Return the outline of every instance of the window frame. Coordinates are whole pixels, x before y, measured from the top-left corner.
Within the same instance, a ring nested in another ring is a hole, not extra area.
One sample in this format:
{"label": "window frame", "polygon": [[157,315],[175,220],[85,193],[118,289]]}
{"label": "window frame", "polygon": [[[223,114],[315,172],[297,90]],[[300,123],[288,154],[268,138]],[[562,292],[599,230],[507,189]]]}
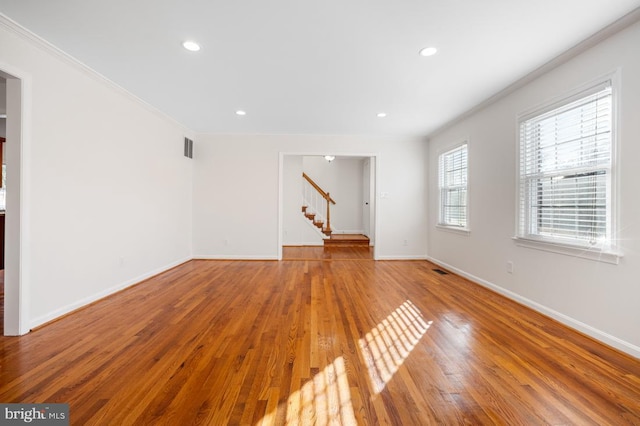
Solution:
{"label": "window frame", "polygon": [[[441,151],[438,156],[437,161],[438,200],[438,217],[436,227],[440,229],[450,231],[464,235],[470,234],[470,225],[469,184],[469,141],[468,138],[448,146]],[[443,187],[442,178],[444,172],[442,169],[444,156],[451,154],[465,147],[466,155],[465,182],[464,188],[466,192],[465,201],[465,222],[464,226],[448,223],[444,221],[444,204],[443,191],[447,188],[453,188],[454,186]]]}
{"label": "window frame", "polygon": [[[608,74],[583,85],[566,94],[545,103],[517,116],[516,129],[517,154],[516,159],[516,190],[515,223],[516,227],[514,239],[517,245],[537,249],[610,263],[617,264],[622,254],[617,246],[616,242],[619,237],[617,193],[619,186],[619,176],[617,172],[618,159],[617,154],[617,133],[620,96],[618,71]],[[539,234],[529,234],[524,231],[529,231],[523,221],[527,215],[527,204],[523,199],[526,195],[522,182],[522,124],[527,121],[543,115],[599,92],[606,85],[611,88],[611,113],[610,164],[608,168],[608,177],[606,193],[606,210],[608,210],[606,223],[608,238],[603,243],[593,244],[576,239],[547,237]]]}

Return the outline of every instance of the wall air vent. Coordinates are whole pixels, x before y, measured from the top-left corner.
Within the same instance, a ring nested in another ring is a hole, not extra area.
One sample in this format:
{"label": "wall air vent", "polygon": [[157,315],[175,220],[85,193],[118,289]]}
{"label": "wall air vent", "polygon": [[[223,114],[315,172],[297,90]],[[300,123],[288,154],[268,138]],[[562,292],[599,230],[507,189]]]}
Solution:
{"label": "wall air vent", "polygon": [[185,137],[184,140],[184,156],[192,159],[193,157],[193,140],[190,139]]}

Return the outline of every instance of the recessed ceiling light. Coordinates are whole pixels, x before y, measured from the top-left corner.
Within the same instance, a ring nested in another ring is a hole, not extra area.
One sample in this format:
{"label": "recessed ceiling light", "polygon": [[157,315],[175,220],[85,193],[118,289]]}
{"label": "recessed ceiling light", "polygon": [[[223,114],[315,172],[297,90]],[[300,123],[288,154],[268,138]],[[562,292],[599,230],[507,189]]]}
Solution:
{"label": "recessed ceiling light", "polygon": [[200,48],[199,44],[193,41],[186,41],[183,43],[183,47],[188,50],[191,51],[195,52],[200,50]]}
{"label": "recessed ceiling light", "polygon": [[235,115],[244,116],[246,115],[246,112],[242,110],[237,110],[235,113],[237,114]]}
{"label": "recessed ceiling light", "polygon": [[383,118],[387,116],[387,114],[383,112],[381,112],[377,114],[378,119],[379,118]]}
{"label": "recessed ceiling light", "polygon": [[428,47],[424,48],[419,52],[421,56],[425,56],[426,57],[431,56],[437,53],[437,48],[433,47]]}

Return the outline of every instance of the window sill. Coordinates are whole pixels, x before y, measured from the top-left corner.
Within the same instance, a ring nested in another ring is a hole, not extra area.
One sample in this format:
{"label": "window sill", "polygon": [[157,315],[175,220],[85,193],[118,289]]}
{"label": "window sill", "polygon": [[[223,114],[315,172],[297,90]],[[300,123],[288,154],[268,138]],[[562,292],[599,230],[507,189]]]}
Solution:
{"label": "window sill", "polygon": [[470,230],[467,228],[465,228],[450,226],[439,224],[437,224],[436,227],[437,229],[457,234],[462,235],[468,236],[470,234]]}
{"label": "window sill", "polygon": [[598,261],[618,265],[620,258],[624,256],[620,253],[610,250],[575,246],[558,243],[554,243],[546,241],[534,240],[516,236],[512,238],[518,246],[572,256],[585,259]]}

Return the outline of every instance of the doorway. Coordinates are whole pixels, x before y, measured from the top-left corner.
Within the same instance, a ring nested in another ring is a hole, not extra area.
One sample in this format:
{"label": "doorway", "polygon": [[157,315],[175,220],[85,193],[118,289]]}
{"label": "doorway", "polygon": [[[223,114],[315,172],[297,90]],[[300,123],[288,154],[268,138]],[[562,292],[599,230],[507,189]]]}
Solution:
{"label": "doorway", "polygon": [[[303,163],[303,158],[310,157],[324,157],[326,153],[280,153],[279,172],[279,218],[278,241],[278,260],[282,260],[284,252],[284,241],[294,241],[287,243],[292,246],[303,246],[309,243],[294,243],[298,241],[306,241],[307,238],[296,240],[296,236],[301,234],[295,232],[293,238],[291,232],[291,215],[302,214],[295,212],[300,212],[302,190],[295,183],[302,181]],[[340,154],[339,158],[350,160],[362,160],[361,174],[362,182],[362,187],[358,192],[363,191],[352,198],[361,200],[362,204],[359,208],[360,210],[362,231],[369,237],[371,242],[368,257],[376,260],[376,239],[378,227],[376,217],[378,201],[376,196],[378,155],[368,153],[351,153],[347,154]],[[334,225],[334,214],[330,214]],[[349,211],[353,211],[354,207],[352,205]],[[313,247],[317,243],[310,243]]]}

